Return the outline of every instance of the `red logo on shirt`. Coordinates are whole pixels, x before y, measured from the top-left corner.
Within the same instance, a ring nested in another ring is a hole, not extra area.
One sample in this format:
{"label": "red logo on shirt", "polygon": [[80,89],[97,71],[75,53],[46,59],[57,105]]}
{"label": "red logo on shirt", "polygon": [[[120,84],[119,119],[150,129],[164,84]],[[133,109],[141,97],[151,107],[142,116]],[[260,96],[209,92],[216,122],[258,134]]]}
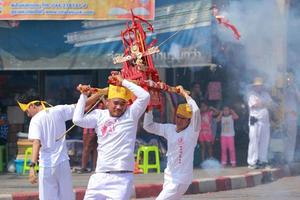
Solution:
{"label": "red logo on shirt", "polygon": [[112,134],[114,132],[115,128],[115,124],[116,120],[114,119],[110,119],[106,121],[101,128],[101,134],[104,138],[107,134]]}

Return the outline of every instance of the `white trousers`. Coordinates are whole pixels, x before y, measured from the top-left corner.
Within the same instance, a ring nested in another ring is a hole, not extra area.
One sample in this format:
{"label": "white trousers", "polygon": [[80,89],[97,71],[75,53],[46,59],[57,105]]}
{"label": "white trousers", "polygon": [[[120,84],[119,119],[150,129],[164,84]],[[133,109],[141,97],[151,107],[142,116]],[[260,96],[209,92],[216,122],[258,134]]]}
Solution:
{"label": "white trousers", "polygon": [[131,196],[133,188],[133,174],[131,173],[126,173],[122,174],[120,173],[116,174],[100,173],[95,173],[90,177],[87,189],[85,195],[84,200],[107,200],[105,199],[114,200],[129,200]]}
{"label": "white trousers", "polygon": [[254,124],[255,125],[250,125],[249,128],[249,137],[248,156],[247,161],[249,165],[255,165],[258,160],[261,162],[267,162],[268,160],[268,152],[270,137],[270,127],[269,123],[259,121]]}
{"label": "white trousers", "polygon": [[287,134],[287,136],[285,140],[285,158],[287,162],[291,162],[294,161],[294,155],[296,143],[297,129],[297,120],[294,120],[290,119],[292,120],[287,120],[286,124],[287,128],[286,136]]}
{"label": "white trousers", "polygon": [[163,189],[160,193],[156,200],[177,200],[181,199],[182,195],[186,192],[190,184],[180,184],[172,183],[168,181],[165,181],[163,185]]}
{"label": "white trousers", "polygon": [[70,165],[68,160],[67,160],[57,165],[59,166],[51,167],[39,167],[39,196],[40,200],[74,200],[75,198],[72,186],[72,177],[71,172]]}

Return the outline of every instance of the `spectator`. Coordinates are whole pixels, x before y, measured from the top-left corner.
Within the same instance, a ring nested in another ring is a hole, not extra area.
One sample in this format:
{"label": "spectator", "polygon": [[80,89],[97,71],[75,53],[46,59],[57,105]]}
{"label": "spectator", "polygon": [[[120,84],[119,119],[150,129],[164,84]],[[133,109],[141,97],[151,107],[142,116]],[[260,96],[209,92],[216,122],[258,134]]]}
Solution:
{"label": "spectator", "polygon": [[298,88],[297,88],[295,83],[293,74],[289,73],[287,77],[287,84],[285,89],[284,90],[284,112],[285,110],[284,116],[286,128],[287,128],[286,133],[285,148],[285,158],[288,163],[292,162],[294,161],[294,157],[296,142],[297,131],[298,109],[298,105],[300,102],[300,93]]}
{"label": "spectator", "polygon": [[[88,163],[90,155],[91,155],[92,165],[91,171],[94,171],[96,167],[97,155],[97,134],[96,134],[94,129],[90,128],[84,128],[83,131],[83,146],[82,159],[82,163],[81,168],[76,172],[79,173],[86,173],[90,171],[87,168]],[[105,109],[105,100],[102,100],[98,103],[97,108],[100,109]]]}
{"label": "spectator", "polygon": [[3,145],[7,143],[8,129],[8,120],[6,111],[6,107],[1,104],[0,105],[0,145]]}
{"label": "spectator", "polygon": [[200,106],[200,102],[204,101],[204,99],[203,94],[201,90],[201,86],[199,82],[193,82],[191,86],[191,91],[189,92],[191,92],[190,96],[194,99],[198,106],[199,104]]}
{"label": "spectator", "polygon": [[234,138],[235,134],[234,125],[234,120],[237,120],[239,117],[234,110],[230,109],[229,106],[224,106],[223,109],[218,116],[217,119],[218,122],[221,122],[221,164],[225,167],[227,164],[227,150],[229,150],[230,158],[230,162],[232,167],[236,167],[236,160],[235,145]]}
{"label": "spectator", "polygon": [[252,89],[249,94],[248,100],[249,112],[249,139],[248,156],[247,161],[250,169],[263,168],[267,166],[268,162],[268,151],[270,136],[270,124],[268,107],[272,104],[272,100],[268,93],[264,90],[263,85],[263,79],[260,77],[256,77],[252,85]]}
{"label": "spectator", "polygon": [[198,139],[199,143],[200,141],[201,151],[201,158],[203,162],[205,160],[206,150],[208,150],[208,152],[209,158],[213,158],[213,150],[214,136],[212,130],[212,121],[213,117],[218,115],[220,113],[219,112],[216,108],[208,106],[207,102],[203,102],[200,104],[201,116],[201,124],[200,133]]}

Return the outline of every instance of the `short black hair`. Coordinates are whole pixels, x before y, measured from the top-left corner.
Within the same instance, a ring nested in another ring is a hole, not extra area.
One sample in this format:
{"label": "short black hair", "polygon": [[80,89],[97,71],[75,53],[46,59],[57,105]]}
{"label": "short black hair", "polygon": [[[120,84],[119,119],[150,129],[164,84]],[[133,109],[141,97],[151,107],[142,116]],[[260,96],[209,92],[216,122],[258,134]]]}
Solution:
{"label": "short black hair", "polygon": [[191,84],[191,88],[192,88],[196,85],[197,85],[201,86],[200,82],[196,81],[193,81]]}
{"label": "short black hair", "polygon": [[[17,96],[16,100],[21,103],[26,104],[30,103],[29,102],[37,100],[42,101],[42,100],[39,94],[34,90],[31,89],[26,92],[18,96]],[[39,105],[40,105],[40,102],[38,102],[34,104]]]}
{"label": "short black hair", "polygon": [[227,107],[231,108],[231,104],[228,102],[223,102],[222,104],[222,108]]}

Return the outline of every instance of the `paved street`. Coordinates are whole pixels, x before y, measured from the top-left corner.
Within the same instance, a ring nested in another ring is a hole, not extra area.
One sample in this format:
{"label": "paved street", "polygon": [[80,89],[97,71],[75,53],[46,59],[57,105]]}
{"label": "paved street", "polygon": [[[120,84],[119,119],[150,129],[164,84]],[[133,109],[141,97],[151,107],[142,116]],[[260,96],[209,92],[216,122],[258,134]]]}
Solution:
{"label": "paved street", "polygon": [[[33,185],[29,183],[27,179],[27,175],[19,176],[13,173],[9,173],[7,174],[0,174],[0,194],[5,194],[13,192],[23,192],[38,191],[38,184]],[[246,167],[239,167],[235,168],[223,168],[212,170],[194,169],[194,179],[207,178],[214,178],[219,176],[234,175],[244,174],[248,172],[254,170],[250,170]],[[163,173],[159,174],[153,173],[147,174],[136,174],[134,179],[134,183],[137,184],[163,183]],[[82,174],[72,173],[73,179],[72,178],[74,188],[85,187],[87,186],[88,180],[91,174],[90,173]]]}
{"label": "paved street", "polygon": [[[194,179],[193,186],[189,188],[189,192],[198,193],[200,195],[186,195],[183,199],[236,199],[254,200],[259,199],[268,200],[280,198],[278,199],[300,199],[300,192],[298,188],[300,184],[300,176],[290,177],[288,175],[300,175],[300,167],[299,163],[293,163],[293,164],[279,168],[260,170],[250,170],[246,167],[226,168],[219,168],[215,169],[211,168],[194,170]],[[0,174],[0,199],[6,200],[16,198],[20,196],[32,199],[37,199],[37,184],[33,185],[29,184],[26,176],[18,176],[15,174],[8,174]],[[163,181],[163,173],[150,173],[148,174],[136,174],[134,179],[135,189],[132,194],[134,196],[140,199],[151,200],[159,194]],[[73,173],[73,187],[74,185],[76,195],[79,199],[83,197],[90,174],[81,174]],[[237,188],[245,188],[248,187],[253,187],[248,189],[241,189],[237,190]],[[274,183],[262,184],[270,181],[275,181]],[[202,192],[209,192],[209,191],[214,193],[208,193],[200,194]],[[222,191],[227,190],[226,192],[214,192],[217,191]],[[288,176],[288,178],[283,178],[284,176]],[[146,198],[147,197],[153,197],[153,198]]]}
{"label": "paved street", "polygon": [[[283,178],[274,182],[250,188],[235,190],[220,192],[192,195],[185,195],[182,200],[200,200],[198,199],[205,200],[225,200],[223,199],[230,200],[300,200],[300,189],[299,191],[300,183],[300,176],[296,176],[294,177],[289,177]],[[155,198],[146,198],[140,200],[152,200]]]}

